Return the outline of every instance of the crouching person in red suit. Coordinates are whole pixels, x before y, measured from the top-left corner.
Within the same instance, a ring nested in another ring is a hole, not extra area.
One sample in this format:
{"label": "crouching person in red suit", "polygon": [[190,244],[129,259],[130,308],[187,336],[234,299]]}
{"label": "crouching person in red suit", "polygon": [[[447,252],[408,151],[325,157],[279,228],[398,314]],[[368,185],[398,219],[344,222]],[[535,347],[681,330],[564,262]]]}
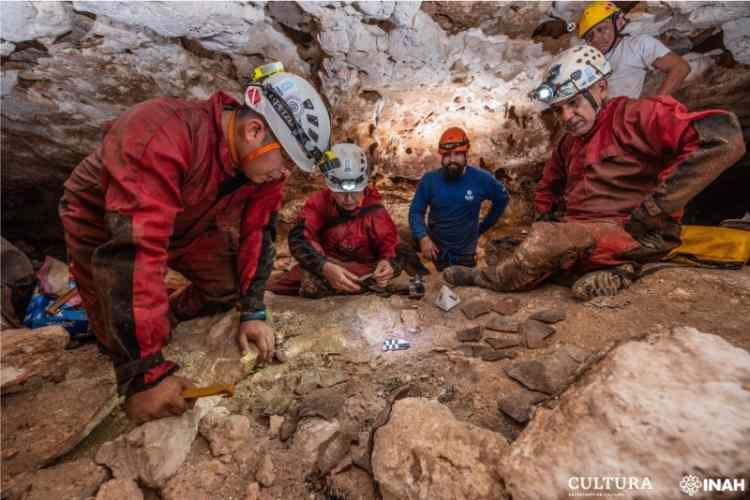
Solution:
{"label": "crouching person in red suit", "polygon": [[366,157],[360,148],[354,144],[345,143],[332,146],[333,156],[322,167],[328,188],[313,194],[306,202],[294,227],[289,235],[289,245],[291,253],[298,263],[294,268],[269,283],[268,290],[278,294],[295,295],[316,298],[337,294],[353,294],[366,291],[368,282],[384,288],[400,271],[395,254],[399,241],[397,228],[381,201],[381,197],[377,189],[368,186],[368,167]]}

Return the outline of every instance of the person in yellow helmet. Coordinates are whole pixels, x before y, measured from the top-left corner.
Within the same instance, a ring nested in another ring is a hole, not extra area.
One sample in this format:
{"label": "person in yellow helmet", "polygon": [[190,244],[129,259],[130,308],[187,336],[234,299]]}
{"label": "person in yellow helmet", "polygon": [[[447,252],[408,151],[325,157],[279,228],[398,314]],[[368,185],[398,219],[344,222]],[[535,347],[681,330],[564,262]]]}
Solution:
{"label": "person in yellow helmet", "polygon": [[657,95],[670,95],[678,89],[690,71],[690,66],[682,57],[672,52],[657,39],[649,35],[628,34],[623,32],[627,22],[622,11],[612,1],[593,1],[584,9],[578,24],[578,36],[603,53],[611,65],[613,73],[609,80],[609,97],[625,96],[635,99],[641,97],[646,74],[654,69],[665,74],[657,92]]}

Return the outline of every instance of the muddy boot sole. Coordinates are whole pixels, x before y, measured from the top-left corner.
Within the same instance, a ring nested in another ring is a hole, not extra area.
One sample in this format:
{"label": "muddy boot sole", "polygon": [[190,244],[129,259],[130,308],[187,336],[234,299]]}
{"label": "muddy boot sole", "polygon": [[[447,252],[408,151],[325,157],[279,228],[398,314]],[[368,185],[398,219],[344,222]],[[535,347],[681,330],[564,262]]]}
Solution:
{"label": "muddy boot sole", "polygon": [[625,265],[618,268],[591,272],[585,275],[579,279],[573,284],[572,289],[573,296],[577,299],[583,301],[587,301],[597,297],[606,296],[612,296],[616,295],[631,285],[635,278],[635,271],[633,266]]}
{"label": "muddy boot sole", "polygon": [[446,282],[454,286],[476,286],[477,282],[480,277],[479,271],[473,268],[461,266],[450,266],[443,271],[443,277]]}

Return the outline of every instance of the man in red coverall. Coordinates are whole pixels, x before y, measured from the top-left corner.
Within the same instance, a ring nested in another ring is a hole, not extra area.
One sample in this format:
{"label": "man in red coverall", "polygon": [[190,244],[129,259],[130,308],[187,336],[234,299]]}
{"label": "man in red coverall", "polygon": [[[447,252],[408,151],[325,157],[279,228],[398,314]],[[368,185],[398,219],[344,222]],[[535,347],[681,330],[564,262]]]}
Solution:
{"label": "man in red coverall", "polygon": [[357,293],[364,290],[363,276],[372,274],[372,280],[378,287],[385,287],[387,283],[396,273],[396,251],[399,241],[398,231],[392,219],[382,204],[380,195],[374,187],[368,187],[368,170],[366,158],[361,149],[354,144],[345,143],[333,146],[332,151],[335,158],[330,158],[322,167],[329,188],[315,193],[306,202],[295,226],[289,234],[289,247],[298,264],[279,278],[269,283],[268,290],[281,294],[302,295],[313,299],[338,293]]}
{"label": "man in red coverall", "polygon": [[536,189],[535,203],[538,217],[525,241],[495,267],[478,270],[456,267],[446,269],[445,280],[455,285],[477,285],[501,291],[528,289],[557,271],[568,270],[576,274],[604,268],[584,275],[573,284],[573,296],[583,300],[602,295],[612,295],[631,284],[638,263],[659,259],[680,244],[680,221],[685,204],[746,153],[739,122],[733,114],[717,109],[689,114],[683,104],[666,95],[637,100],[621,97],[607,100],[607,78],[611,72],[609,64],[599,51],[592,47],[581,46],[566,50],[547,70],[544,82],[535,92],[537,98],[552,106],[566,132],[547,163]]}
{"label": "man in red coverall", "polygon": [[[119,392],[126,396],[126,413],[137,422],[183,413],[187,405],[180,392],[192,382],[174,374],[180,368],[160,353],[170,333],[170,317],[183,320],[237,306],[242,316],[237,338],[244,353],[254,343],[262,360],[270,360],[274,345],[274,333],[265,323],[263,293],[273,262],[276,214],[281,202],[282,186],[292,163],[307,171],[312,170],[330,144],[330,120],[326,106],[315,89],[304,79],[284,71],[279,62],[256,70],[256,77],[245,91],[244,106],[220,91],[205,101],[157,98],[138,104],[121,115],[110,127],[100,146],[77,166],[66,182],[60,209],[72,269],[94,333],[113,360]],[[169,301],[164,279],[168,265],[184,274],[192,284]]]}

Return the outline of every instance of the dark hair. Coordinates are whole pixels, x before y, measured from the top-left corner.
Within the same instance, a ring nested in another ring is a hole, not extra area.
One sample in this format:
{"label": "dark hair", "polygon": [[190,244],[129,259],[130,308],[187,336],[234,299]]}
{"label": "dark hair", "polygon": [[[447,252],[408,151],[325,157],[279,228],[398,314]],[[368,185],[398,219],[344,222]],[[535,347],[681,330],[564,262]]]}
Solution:
{"label": "dark hair", "polygon": [[238,108],[237,116],[238,120],[242,121],[253,118],[257,119],[261,119],[267,126],[267,123],[264,117],[247,106],[243,105]]}

